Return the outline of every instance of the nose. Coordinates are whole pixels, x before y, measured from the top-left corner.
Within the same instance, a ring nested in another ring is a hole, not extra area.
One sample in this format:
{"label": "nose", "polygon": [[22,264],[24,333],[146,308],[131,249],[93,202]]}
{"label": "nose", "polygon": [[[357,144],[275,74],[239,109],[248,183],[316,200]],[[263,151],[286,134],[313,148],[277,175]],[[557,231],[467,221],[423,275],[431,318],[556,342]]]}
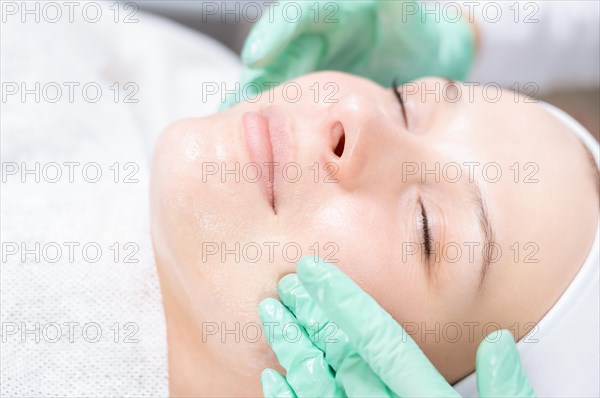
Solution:
{"label": "nose", "polygon": [[401,127],[391,119],[383,103],[359,94],[353,93],[340,98],[339,102],[333,105],[328,112],[327,125],[329,129],[330,140],[326,158],[337,164],[336,180],[344,189],[354,189],[359,186],[381,184],[382,173],[388,175],[392,160],[397,156],[390,156],[390,152],[399,149],[399,134],[408,134],[397,130]]}

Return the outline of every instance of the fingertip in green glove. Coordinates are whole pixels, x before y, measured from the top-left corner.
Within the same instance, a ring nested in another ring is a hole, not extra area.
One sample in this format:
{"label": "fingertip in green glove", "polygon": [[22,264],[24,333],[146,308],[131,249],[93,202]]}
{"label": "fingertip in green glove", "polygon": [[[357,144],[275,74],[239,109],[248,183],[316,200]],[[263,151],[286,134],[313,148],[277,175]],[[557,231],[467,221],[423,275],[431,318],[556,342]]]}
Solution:
{"label": "fingertip in green glove", "polygon": [[[298,262],[296,274],[287,275],[279,282],[278,291],[282,303],[274,299],[266,299],[258,306],[265,333],[280,362],[287,372],[286,377],[272,370],[266,371],[261,378],[265,396],[294,396],[301,397],[324,396],[370,396],[389,397],[396,396],[459,397],[457,393],[434,367],[408,333],[373,299],[338,269],[324,261],[305,257]],[[488,336],[479,347],[476,361],[479,396],[486,398],[500,396],[530,397],[534,394],[523,371],[512,335],[507,331],[496,331]],[[302,330],[299,339],[285,338],[285,330],[290,324]]]}
{"label": "fingertip in green glove", "polygon": [[[460,81],[466,77],[474,56],[474,39],[472,29],[460,15],[432,15],[427,12],[422,2],[361,0],[363,1],[280,2],[253,27],[246,41],[241,55],[245,68],[241,82],[243,86],[256,84],[261,91],[304,74],[320,70],[337,70],[362,76],[386,86],[396,79],[401,83],[427,76],[441,76]],[[294,8],[294,18],[290,17],[289,8]]]}

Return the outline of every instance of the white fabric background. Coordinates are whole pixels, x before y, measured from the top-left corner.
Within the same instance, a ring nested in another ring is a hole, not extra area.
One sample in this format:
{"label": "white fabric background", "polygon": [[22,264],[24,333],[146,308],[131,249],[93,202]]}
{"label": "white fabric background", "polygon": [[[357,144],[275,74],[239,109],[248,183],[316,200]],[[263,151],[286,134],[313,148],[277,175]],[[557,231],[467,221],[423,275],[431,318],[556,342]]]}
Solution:
{"label": "white fabric background", "polygon": [[[35,22],[31,16],[25,24],[17,17],[8,18],[1,28],[1,82],[26,82],[29,89],[36,84],[78,82],[73,103],[69,103],[66,87],[58,103],[49,103],[42,98],[38,104],[30,94],[23,103],[18,95],[9,97],[1,104],[1,162],[25,162],[30,169],[39,161],[41,168],[49,162],[81,162],[75,170],[73,184],[68,181],[66,165],[59,183],[36,182],[31,174],[23,184],[18,176],[7,176],[1,190],[1,239],[4,244],[25,242],[28,248],[55,242],[63,249],[61,258],[55,264],[45,260],[56,256],[53,250],[38,261],[30,254],[22,262],[19,254],[3,258],[0,271],[0,317],[2,324],[0,395],[4,397],[59,397],[168,396],[166,333],[160,294],[149,237],[148,188],[153,143],[161,130],[169,123],[183,117],[205,115],[213,112],[220,102],[216,96],[202,103],[202,81],[233,83],[239,74],[239,60],[219,44],[194,32],[154,17],[137,14],[138,24],[113,23],[113,12],[105,7],[101,21],[92,25],[76,15],[74,24],[64,18],[58,23]],[[110,86],[116,81],[122,86],[131,81],[139,87],[137,104],[115,103]],[[124,163],[131,162],[138,166],[137,183],[115,183],[113,171],[108,168],[117,161],[121,164],[121,182],[125,174]],[[119,242],[121,256],[131,252],[122,246],[132,241],[140,249],[133,257],[138,263],[115,262],[110,246]],[[104,91],[98,103],[86,103],[81,94],[81,87],[88,82],[98,83]],[[98,183],[88,183],[82,177],[82,166],[91,162],[99,163],[103,174]],[[102,249],[101,259],[94,264],[83,258],[81,247],[88,242],[96,242]],[[126,344],[124,336],[136,326],[123,327],[128,322],[137,325],[136,342]],[[64,242],[79,242],[72,264]],[[96,329],[90,326],[84,334],[83,326],[98,324],[103,334],[95,344]],[[56,331],[53,322],[62,326],[62,336],[55,342]],[[77,322],[72,336],[65,322]],[[23,333],[23,327],[34,331],[38,323],[40,332]],[[117,321],[121,332],[115,339],[114,329]],[[18,333],[9,333],[16,324]]]}

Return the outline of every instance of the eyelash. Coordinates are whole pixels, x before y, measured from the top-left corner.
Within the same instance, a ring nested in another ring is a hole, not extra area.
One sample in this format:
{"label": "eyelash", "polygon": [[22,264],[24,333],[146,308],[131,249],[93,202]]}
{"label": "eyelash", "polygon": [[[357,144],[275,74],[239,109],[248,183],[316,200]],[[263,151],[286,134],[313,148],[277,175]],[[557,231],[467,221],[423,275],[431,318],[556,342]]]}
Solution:
{"label": "eyelash", "polygon": [[408,121],[404,101],[402,97],[402,93],[399,89],[399,86],[397,82],[397,79],[394,79],[392,83],[392,89],[401,107],[403,117],[405,122],[406,128],[408,128]]}
{"label": "eyelash", "polygon": [[429,260],[431,254],[432,240],[432,236],[425,208],[421,199],[420,198],[419,202],[421,209],[421,213],[422,225],[425,253]]}
{"label": "eyelash", "polygon": [[[421,210],[421,215],[423,235],[425,253],[428,261],[431,255],[432,240],[432,236],[425,208],[421,199],[420,198],[419,202]],[[402,97],[402,93],[399,89],[399,86],[395,78],[392,83],[392,89],[401,107],[403,118],[405,122],[407,129],[408,127],[408,120],[404,101]]]}

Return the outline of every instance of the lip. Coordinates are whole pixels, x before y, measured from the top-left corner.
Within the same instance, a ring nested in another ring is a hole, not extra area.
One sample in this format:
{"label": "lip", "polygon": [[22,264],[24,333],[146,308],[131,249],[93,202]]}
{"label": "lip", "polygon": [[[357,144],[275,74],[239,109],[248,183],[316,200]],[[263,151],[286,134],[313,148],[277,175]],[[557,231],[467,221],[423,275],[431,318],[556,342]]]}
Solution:
{"label": "lip", "polygon": [[272,106],[260,112],[246,112],[242,117],[245,144],[249,155],[250,162],[257,164],[261,171],[261,175],[258,181],[261,193],[276,215],[277,214],[281,197],[282,168],[288,155],[289,139],[287,117],[277,108]]}

